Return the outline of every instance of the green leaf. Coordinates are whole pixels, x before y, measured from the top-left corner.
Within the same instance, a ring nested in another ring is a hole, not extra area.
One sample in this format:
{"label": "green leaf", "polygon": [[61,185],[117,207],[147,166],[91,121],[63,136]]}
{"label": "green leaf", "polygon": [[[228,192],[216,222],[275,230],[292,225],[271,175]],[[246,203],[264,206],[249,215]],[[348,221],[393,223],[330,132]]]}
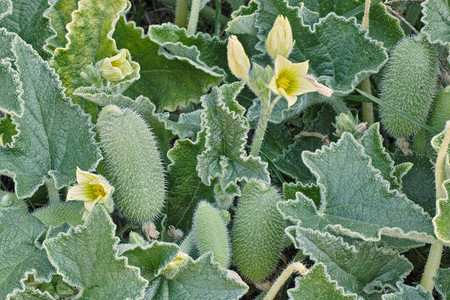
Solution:
{"label": "green leaf", "polygon": [[50,260],[57,270],[59,274],[63,275],[65,281],[71,285],[78,287],[82,296],[86,298],[99,299],[114,299],[137,298],[142,297],[148,282],[139,275],[139,269],[128,265],[126,258],[117,256],[116,246],[119,240],[114,234],[116,227],[105,209],[101,206],[96,206],[83,225],[72,228],[66,233],[60,233],[56,237],[45,240],[43,244]]}
{"label": "green leaf", "polygon": [[78,0],[56,0],[48,12],[48,16],[50,19],[52,27],[57,34],[52,39],[48,41],[47,47],[52,50],[65,47],[68,41],[65,37],[67,33],[66,25],[72,21],[72,12],[78,9]]}
{"label": "green leaf", "polygon": [[434,277],[435,287],[436,289],[440,294],[444,300],[449,300],[450,298],[450,268],[446,268],[448,269],[439,269],[438,268],[436,277]]}
{"label": "green leaf", "polygon": [[295,200],[296,198],[296,192],[300,192],[307,197],[311,199],[318,205],[320,202],[320,189],[317,185],[313,184],[304,185],[303,183],[299,182],[295,183],[284,183],[283,186],[283,196],[284,200]]}
{"label": "green leaf", "polygon": [[4,27],[10,32],[17,33],[22,39],[28,43],[45,59],[51,58],[51,53],[44,49],[47,42],[55,33],[50,24],[50,19],[45,14],[46,10],[50,7],[48,0],[31,1],[25,0],[14,0],[11,14],[0,20],[0,27]]}
{"label": "green leaf", "polygon": [[202,105],[204,109],[202,116],[202,125],[206,132],[206,136],[205,149],[198,158],[198,163],[197,168],[198,174],[204,184],[211,185],[211,180],[218,177],[223,188],[229,185],[228,184],[243,180],[248,180],[252,178],[269,182],[269,174],[267,170],[267,164],[262,162],[259,157],[248,156],[245,151],[245,146],[249,129],[248,121],[243,115],[245,109],[238,104],[234,99],[243,87],[242,83],[238,82],[230,85],[224,85],[219,88],[213,88],[212,92],[202,98]]}
{"label": "green leaf", "polygon": [[[167,50],[166,57],[170,59],[175,58],[182,60],[187,58],[193,61],[197,61],[198,64],[210,69],[216,73],[226,75],[231,77],[231,73],[228,67],[226,41],[221,40],[215,36],[199,32],[197,34],[188,36],[185,28],[181,28],[171,23],[166,23],[161,25],[153,25],[149,27],[148,34],[151,40]],[[229,72],[226,74],[225,71]]]}
{"label": "green leaf", "polygon": [[423,8],[422,12],[423,16],[421,20],[424,24],[421,30],[428,38],[431,43],[438,43],[445,46],[450,46],[450,6],[447,0],[426,0],[421,4]]}
{"label": "green leaf", "polygon": [[361,136],[360,142],[364,148],[364,152],[371,157],[372,161],[372,165],[381,172],[381,176],[390,183],[391,189],[397,189],[402,187],[402,183],[401,178],[405,175],[407,171],[412,168],[412,163],[404,163],[398,166],[394,166],[394,162],[383,146],[383,139],[380,133],[380,127],[379,123],[375,123],[375,124],[368,128],[362,137]]}
{"label": "green leaf", "polygon": [[[370,5],[369,20],[370,29],[368,35],[375,40],[381,41],[388,50],[390,50],[404,37],[404,33],[397,18],[388,13],[385,4],[380,3]],[[364,12],[364,5],[365,1],[361,0],[351,1],[344,1],[334,0],[330,1],[312,0],[305,0],[304,3],[307,8],[319,13],[320,17],[324,17],[330,13],[333,12],[340,16],[350,17],[354,16],[358,19],[358,23],[361,23]]]}
{"label": "green leaf", "polygon": [[212,203],[214,202],[214,196],[213,187],[203,184],[197,173],[197,156],[200,155],[205,148],[205,132],[199,134],[195,143],[188,139],[176,141],[173,148],[168,153],[168,157],[172,162],[168,167],[168,193],[166,210],[167,218],[166,223],[182,230],[187,235],[191,228],[193,215],[196,207],[201,200],[206,200]]}
{"label": "green leaf", "polygon": [[134,22],[127,22],[123,16],[116,25],[113,37],[117,42],[118,48],[125,48],[129,50],[134,61],[138,62],[141,68],[140,72],[141,78],[132,84],[125,93],[132,98],[143,95],[149,98],[156,106],[160,110],[166,109],[171,111],[175,110],[178,106],[186,106],[191,102],[198,103],[201,96],[205,93],[213,86],[217,85],[223,76],[206,67],[203,62],[197,58],[182,56],[178,57],[170,54],[149,36],[144,35],[143,29],[136,26]]}
{"label": "green leaf", "polygon": [[167,129],[169,129],[176,135],[181,139],[191,138],[191,139],[195,140],[197,133],[202,130],[201,125],[201,116],[202,110],[200,109],[192,112],[186,113],[182,113],[180,114],[177,122],[168,119],[164,120]]}
{"label": "green leaf", "polygon": [[21,198],[30,197],[43,183],[46,178],[53,178],[58,189],[69,185],[76,180],[75,172],[77,166],[84,170],[92,170],[97,164],[100,157],[100,152],[95,142],[89,117],[82,112],[80,108],[71,104],[63,95],[63,89],[55,73],[30,46],[24,43],[19,37],[15,36],[10,45],[13,55],[12,59],[20,77],[20,81],[22,86],[21,97],[26,100],[24,104],[24,112],[22,118],[12,117],[19,133],[11,147],[0,148],[0,163],[2,167],[2,173],[14,177],[16,195]]}
{"label": "green leaf", "polygon": [[33,274],[35,280],[40,281],[49,281],[52,275],[55,271],[49,261],[45,252],[37,241],[46,230],[45,226],[37,219],[30,215],[26,209],[20,208],[4,208],[0,210],[0,299],[7,299],[7,295],[17,289],[23,290],[25,286],[23,282],[28,276],[28,274]]}
{"label": "green leaf", "polygon": [[155,241],[149,245],[144,246],[140,246],[136,245],[132,248],[125,251],[121,254],[128,258],[128,263],[135,266],[140,268],[142,276],[149,281],[150,281],[157,277],[166,267],[177,255],[179,251],[179,247],[177,245],[169,243],[164,243]]}
{"label": "green leaf", "polygon": [[54,300],[56,299],[47,292],[42,292],[39,290],[32,288],[28,288],[24,290],[26,291],[18,291],[11,295],[9,299],[12,300]]}
{"label": "green leaf", "polygon": [[386,49],[377,42],[369,38],[366,31],[361,30],[354,19],[347,19],[332,12],[315,24],[313,31],[308,25],[303,25],[302,20],[299,16],[299,8],[288,5],[286,1],[272,0],[258,0],[257,21],[259,43],[257,47],[262,53],[266,52],[264,42],[276,18],[280,14],[287,17],[291,25],[295,44],[294,49],[289,58],[293,63],[309,60],[309,71],[317,77],[319,81],[334,90],[336,95],[345,95],[350,93],[362,79],[366,78],[371,74],[377,73],[387,60]]}
{"label": "green leaf", "polygon": [[[51,64],[59,75],[64,87],[66,88],[66,95],[71,96],[77,87],[89,85],[87,81],[81,77],[81,73],[89,64],[94,64],[103,59],[114,55],[118,52],[115,41],[111,37],[115,25],[120,15],[127,7],[127,0],[80,0],[78,3],[78,9],[72,13],[72,20],[67,26],[67,35],[68,43],[65,48],[56,48],[54,54]],[[74,99],[87,111],[95,116],[97,108],[93,103],[86,102],[79,99]]]}
{"label": "green leaf", "polygon": [[[410,262],[396,251],[385,248],[378,248],[372,243],[361,242],[351,246],[338,237],[320,231],[291,226],[286,231],[293,241],[296,248],[301,249],[305,255],[309,255],[313,261],[324,264],[332,280],[336,280],[339,286],[343,287],[346,292],[352,293],[356,293],[361,296],[383,287],[395,287],[396,283],[403,280],[413,267]],[[370,263],[366,260],[370,257]]]}
{"label": "green leaf", "polygon": [[195,261],[189,258],[173,275],[160,276],[150,282],[149,287],[146,293],[146,299],[158,300],[185,299],[207,300],[214,299],[239,299],[248,291],[248,286],[240,279],[230,276],[231,272],[218,266],[220,265],[212,260],[212,255],[209,253],[202,256]]}
{"label": "green leaf", "polygon": [[47,226],[57,226],[63,223],[67,223],[73,226],[79,225],[83,223],[82,218],[85,210],[83,202],[65,202],[63,203],[57,203],[50,205],[44,207],[36,210],[33,213],[34,216]]}
{"label": "green leaf", "polygon": [[1,134],[3,144],[7,144],[12,142],[13,141],[13,137],[18,133],[16,129],[16,127],[13,123],[10,115],[6,115],[2,118],[0,118],[0,136]]}
{"label": "green leaf", "polygon": [[357,294],[346,294],[341,287],[338,286],[336,281],[331,280],[331,279],[327,272],[324,264],[320,263],[314,265],[307,275],[295,278],[295,288],[287,290],[290,300],[310,299],[333,300],[357,299]]}
{"label": "green leaf", "polygon": [[437,209],[436,215],[433,219],[434,229],[435,235],[436,233],[437,238],[445,243],[450,244],[450,202],[449,198],[450,192],[450,179],[443,182],[443,188],[445,191],[444,198],[438,199],[436,203],[436,211]]}
{"label": "green leaf", "polygon": [[429,291],[425,291],[419,284],[415,287],[410,286],[403,284],[398,284],[398,286],[400,290],[400,292],[393,293],[382,295],[382,300],[433,300],[434,298]]}
{"label": "green leaf", "polygon": [[[0,104],[0,108],[3,112],[17,116],[22,116],[24,108],[24,102],[21,95],[22,91],[22,87],[19,76],[18,72],[14,69],[10,61],[6,60],[2,60],[0,63],[0,85],[2,88],[0,91],[0,96],[2,100]],[[1,39],[4,41],[13,36],[2,30],[0,31]],[[11,45],[11,42],[8,41],[7,44]]]}
{"label": "green leaf", "polygon": [[415,204],[403,194],[396,190],[391,190],[388,182],[383,179],[379,171],[371,165],[371,158],[364,153],[364,148],[348,133],[344,133],[339,141],[313,153],[305,151],[302,155],[303,161],[317,178],[317,182],[321,191],[321,205],[317,210],[313,201],[301,193],[296,193],[298,199],[277,204],[279,208],[287,219],[300,221],[302,227],[324,230],[331,228],[341,233],[369,241],[377,241],[384,235],[402,238],[407,238],[423,242],[434,242],[432,224],[429,216],[422,208]]}
{"label": "green leaf", "polygon": [[10,0],[0,0],[0,19],[1,19],[8,15],[12,13],[12,1]]}

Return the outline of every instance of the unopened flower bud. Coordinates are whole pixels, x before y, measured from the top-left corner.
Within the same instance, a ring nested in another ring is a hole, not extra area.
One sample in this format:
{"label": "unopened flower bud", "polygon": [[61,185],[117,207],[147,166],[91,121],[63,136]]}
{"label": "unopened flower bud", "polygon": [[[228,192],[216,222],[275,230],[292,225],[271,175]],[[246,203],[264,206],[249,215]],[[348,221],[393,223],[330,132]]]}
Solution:
{"label": "unopened flower bud", "polygon": [[103,59],[100,64],[100,71],[102,76],[106,79],[113,82],[122,80],[127,76],[133,73],[133,69],[131,65],[131,55],[127,49],[122,49],[118,54],[112,57]]}
{"label": "unopened flower bud", "polygon": [[166,270],[176,270],[183,265],[189,257],[190,256],[181,251],[179,251],[176,257],[166,266]]}
{"label": "unopened flower bud", "polygon": [[236,36],[232,35],[228,41],[227,49],[228,63],[229,67],[232,72],[236,77],[245,81],[248,81],[249,77],[248,72],[249,74],[250,68],[250,62],[241,43],[239,41]]}
{"label": "unopened flower bud", "polygon": [[333,90],[318,82],[314,75],[310,75],[312,74],[307,74],[305,77],[306,81],[307,80],[316,87],[318,93],[326,97],[331,97],[334,92]]}
{"label": "unopened flower bud", "polygon": [[353,131],[354,131],[358,121],[353,117],[351,113],[340,113],[336,118],[336,128],[339,132],[343,133],[344,132],[348,132],[353,133]]}
{"label": "unopened flower bud", "polygon": [[279,15],[275,21],[273,26],[267,37],[266,42],[266,49],[269,55],[275,60],[278,55],[280,55],[287,58],[291,52],[295,43],[292,36],[292,32],[289,20],[281,15]]}

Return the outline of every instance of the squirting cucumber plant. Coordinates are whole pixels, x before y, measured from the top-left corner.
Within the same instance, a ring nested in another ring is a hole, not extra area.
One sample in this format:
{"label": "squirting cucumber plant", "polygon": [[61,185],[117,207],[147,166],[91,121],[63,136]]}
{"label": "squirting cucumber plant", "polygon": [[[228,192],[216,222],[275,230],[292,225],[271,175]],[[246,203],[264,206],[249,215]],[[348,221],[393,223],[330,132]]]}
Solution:
{"label": "squirting cucumber plant", "polygon": [[0,245],[0,299],[154,299],[158,300],[287,299],[291,300],[380,299],[450,299],[450,56],[450,4],[444,0],[402,1],[371,0],[235,0],[231,1],[169,0],[0,0]]}

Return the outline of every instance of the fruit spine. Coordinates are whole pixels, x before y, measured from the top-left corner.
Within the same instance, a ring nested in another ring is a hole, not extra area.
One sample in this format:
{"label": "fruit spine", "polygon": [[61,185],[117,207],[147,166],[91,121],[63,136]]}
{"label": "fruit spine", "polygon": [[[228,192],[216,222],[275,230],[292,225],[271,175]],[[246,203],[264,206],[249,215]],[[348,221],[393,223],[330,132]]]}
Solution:
{"label": "fruit spine", "polygon": [[[428,43],[416,41],[413,37],[408,37],[399,42],[393,52],[386,69],[381,85],[381,100],[394,108],[404,112],[411,117],[420,122],[425,123],[427,118],[437,86],[436,63],[434,52]],[[389,134],[397,138],[404,138],[415,134],[420,130],[420,126],[386,107],[381,106],[380,110],[382,123],[387,130]]]}
{"label": "fruit spine", "polygon": [[282,200],[276,189],[261,182],[251,181],[244,186],[241,199],[238,204],[233,228],[232,245],[232,251],[233,261],[237,266],[243,276],[254,282],[260,282],[270,275],[275,268],[279,257],[283,247],[283,239],[285,223],[276,206],[277,202]]}
{"label": "fruit spine", "polygon": [[129,109],[121,109],[114,105],[108,105],[100,112],[97,127],[100,137],[100,143],[105,157],[106,173],[107,178],[115,188],[113,196],[117,206],[127,218],[139,222],[153,221],[159,214],[164,206],[165,196],[165,185],[164,172],[158,148],[154,136],[144,120],[136,113]]}

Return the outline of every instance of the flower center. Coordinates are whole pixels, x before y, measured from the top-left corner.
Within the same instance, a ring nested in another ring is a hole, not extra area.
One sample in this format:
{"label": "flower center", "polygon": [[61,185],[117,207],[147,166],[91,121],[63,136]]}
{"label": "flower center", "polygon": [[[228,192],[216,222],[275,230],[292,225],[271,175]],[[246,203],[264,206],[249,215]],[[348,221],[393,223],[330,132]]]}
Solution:
{"label": "flower center", "polygon": [[276,84],[277,82],[278,87],[283,89],[286,90],[288,89],[290,84],[290,80],[285,76],[281,76],[281,77],[277,79]]}
{"label": "flower center", "polygon": [[97,197],[100,196],[104,197],[106,194],[103,187],[100,185],[93,185],[92,187],[94,195]]}

